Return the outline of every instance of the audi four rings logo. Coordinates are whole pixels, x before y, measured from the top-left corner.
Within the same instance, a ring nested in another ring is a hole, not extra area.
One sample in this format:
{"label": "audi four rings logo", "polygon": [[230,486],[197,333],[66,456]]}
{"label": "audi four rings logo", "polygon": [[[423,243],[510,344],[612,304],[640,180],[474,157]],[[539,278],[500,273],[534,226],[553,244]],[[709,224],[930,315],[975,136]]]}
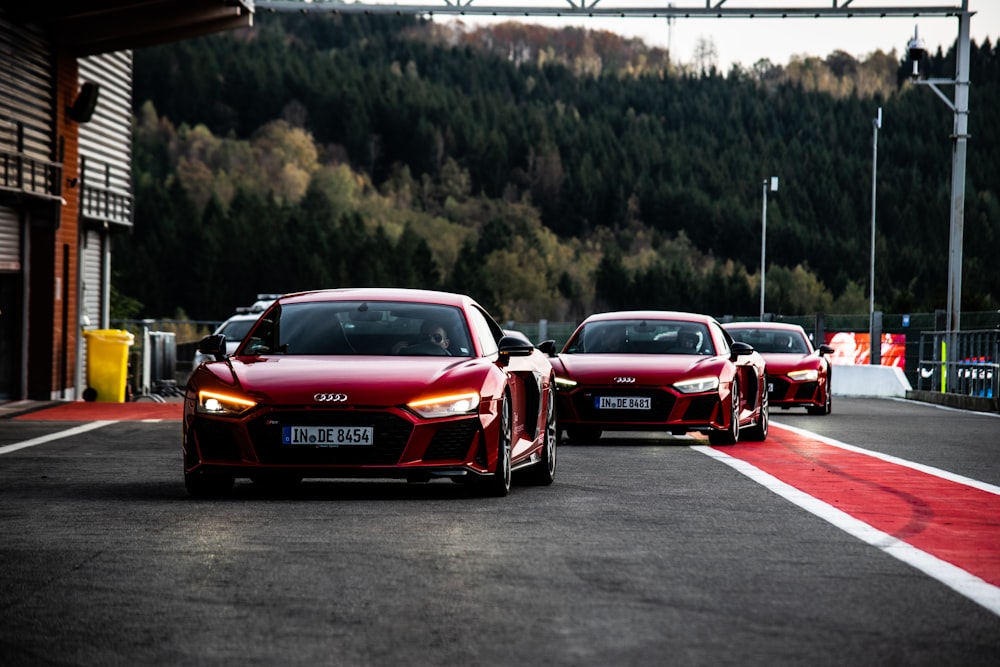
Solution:
{"label": "audi four rings logo", "polygon": [[342,393],[318,393],[314,395],[314,400],[318,402],[346,402],[348,398],[346,394]]}
{"label": "audi four rings logo", "polygon": [[614,382],[624,384],[628,384],[635,383],[636,379],[634,377],[620,376],[613,378]]}

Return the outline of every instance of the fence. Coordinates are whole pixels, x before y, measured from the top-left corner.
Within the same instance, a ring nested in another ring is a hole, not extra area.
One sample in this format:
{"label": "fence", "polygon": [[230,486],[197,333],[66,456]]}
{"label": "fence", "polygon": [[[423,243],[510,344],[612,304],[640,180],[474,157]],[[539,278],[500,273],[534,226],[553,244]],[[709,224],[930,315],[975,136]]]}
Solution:
{"label": "fence", "polygon": [[921,337],[916,389],[958,394],[984,398],[1000,397],[1000,329],[955,332],[943,331],[924,332]]}
{"label": "fence", "polygon": [[[990,397],[1000,397],[997,384],[1000,380],[998,369],[997,333],[1000,329],[1000,311],[962,313],[962,324],[969,330],[958,332],[957,353],[949,356],[941,346],[942,339],[946,339],[944,309],[934,313],[886,314],[882,316],[881,332],[906,336],[904,373],[912,386],[924,390]],[[172,331],[176,333],[175,377],[182,386],[190,372],[197,341],[212,331],[222,321],[161,320],[116,320],[111,325],[130,330],[141,340],[142,328],[147,326],[150,331]],[[823,340],[825,332],[868,332],[869,314],[814,314],[797,316],[770,316],[770,320],[801,325],[817,342]],[[557,349],[561,348],[578,325],[580,321],[551,321],[543,319],[531,322],[506,321],[503,327],[520,331],[534,341],[555,340]],[[757,317],[724,316],[717,317],[721,322],[751,320]],[[136,352],[142,354],[141,345]]]}

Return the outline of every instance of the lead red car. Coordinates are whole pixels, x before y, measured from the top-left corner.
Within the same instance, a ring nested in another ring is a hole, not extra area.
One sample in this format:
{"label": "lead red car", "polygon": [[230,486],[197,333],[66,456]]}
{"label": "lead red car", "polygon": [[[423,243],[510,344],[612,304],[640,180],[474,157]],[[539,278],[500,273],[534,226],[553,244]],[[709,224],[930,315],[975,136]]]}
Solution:
{"label": "lead red car", "polygon": [[769,398],[771,405],[782,409],[804,408],[811,414],[820,415],[829,414],[832,410],[832,393],[831,388],[832,366],[828,357],[834,350],[830,345],[822,344],[815,348],[802,326],[776,322],[739,322],[722,325],[734,339],[751,344],[764,358],[769,372]]}
{"label": "lead red car", "polygon": [[552,364],[556,372],[558,424],[575,441],[595,440],[605,431],[665,431],[678,435],[693,431],[706,433],[712,444],[732,444],[741,439],[762,441],[767,437],[768,423],[767,383],[764,360],[750,345],[734,342],[717,321],[706,315],[665,311],[627,311],[591,315],[576,330]]}
{"label": "lead red car", "polygon": [[508,336],[478,304],[467,296],[431,291],[369,288],[313,291],[282,296],[264,312],[231,357],[226,357],[224,336],[208,336],[199,346],[217,359],[197,366],[186,386],[183,425],[184,482],[192,496],[210,496],[228,493],[238,477],[264,484],[294,484],[304,478],[371,477],[425,481],[439,477],[472,484],[485,495],[507,495],[514,470],[529,483],[552,484],[557,466],[553,374],[547,355],[525,341]]}

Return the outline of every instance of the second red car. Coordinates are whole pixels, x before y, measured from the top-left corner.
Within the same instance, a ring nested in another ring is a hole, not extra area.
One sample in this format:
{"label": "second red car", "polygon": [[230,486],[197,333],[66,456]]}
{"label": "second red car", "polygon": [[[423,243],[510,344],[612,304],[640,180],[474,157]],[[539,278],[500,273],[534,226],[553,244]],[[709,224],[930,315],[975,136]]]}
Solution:
{"label": "second red car", "polygon": [[664,431],[679,435],[692,431],[706,433],[712,444],[731,444],[741,440],[765,440],[768,428],[768,393],[764,359],[749,345],[734,341],[715,319],[705,315],[667,311],[627,311],[591,315],[575,331],[559,354],[550,360],[556,375],[558,428],[575,441],[594,441],[605,431]]}

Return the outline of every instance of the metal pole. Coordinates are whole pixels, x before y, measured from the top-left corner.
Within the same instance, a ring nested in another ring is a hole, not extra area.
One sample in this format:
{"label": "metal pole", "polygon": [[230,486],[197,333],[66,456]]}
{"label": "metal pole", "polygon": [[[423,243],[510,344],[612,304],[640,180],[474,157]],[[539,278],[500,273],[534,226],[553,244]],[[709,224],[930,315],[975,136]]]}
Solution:
{"label": "metal pole", "polygon": [[767,192],[768,180],[764,179],[762,187],[762,230],[760,272],[761,272],[760,281],[760,320],[763,321],[765,309],[765,269],[766,247],[766,223],[767,201]]}
{"label": "metal pole", "polygon": [[[963,10],[959,15],[959,33],[957,47],[955,92],[951,200],[947,307],[948,311],[948,356],[951,361],[957,351],[957,334],[960,330],[964,223],[965,176],[968,133],[970,36],[971,13]],[[948,388],[956,386],[955,365],[949,363]]]}
{"label": "metal pole", "polygon": [[882,110],[879,106],[877,117],[873,121],[873,149],[871,193],[872,191],[871,210],[870,268],[869,287],[870,296],[869,303],[869,327],[870,365],[881,365],[880,340],[876,340],[876,336],[881,334],[876,332],[874,316],[875,251],[876,247],[876,185],[878,133],[881,123]]}

